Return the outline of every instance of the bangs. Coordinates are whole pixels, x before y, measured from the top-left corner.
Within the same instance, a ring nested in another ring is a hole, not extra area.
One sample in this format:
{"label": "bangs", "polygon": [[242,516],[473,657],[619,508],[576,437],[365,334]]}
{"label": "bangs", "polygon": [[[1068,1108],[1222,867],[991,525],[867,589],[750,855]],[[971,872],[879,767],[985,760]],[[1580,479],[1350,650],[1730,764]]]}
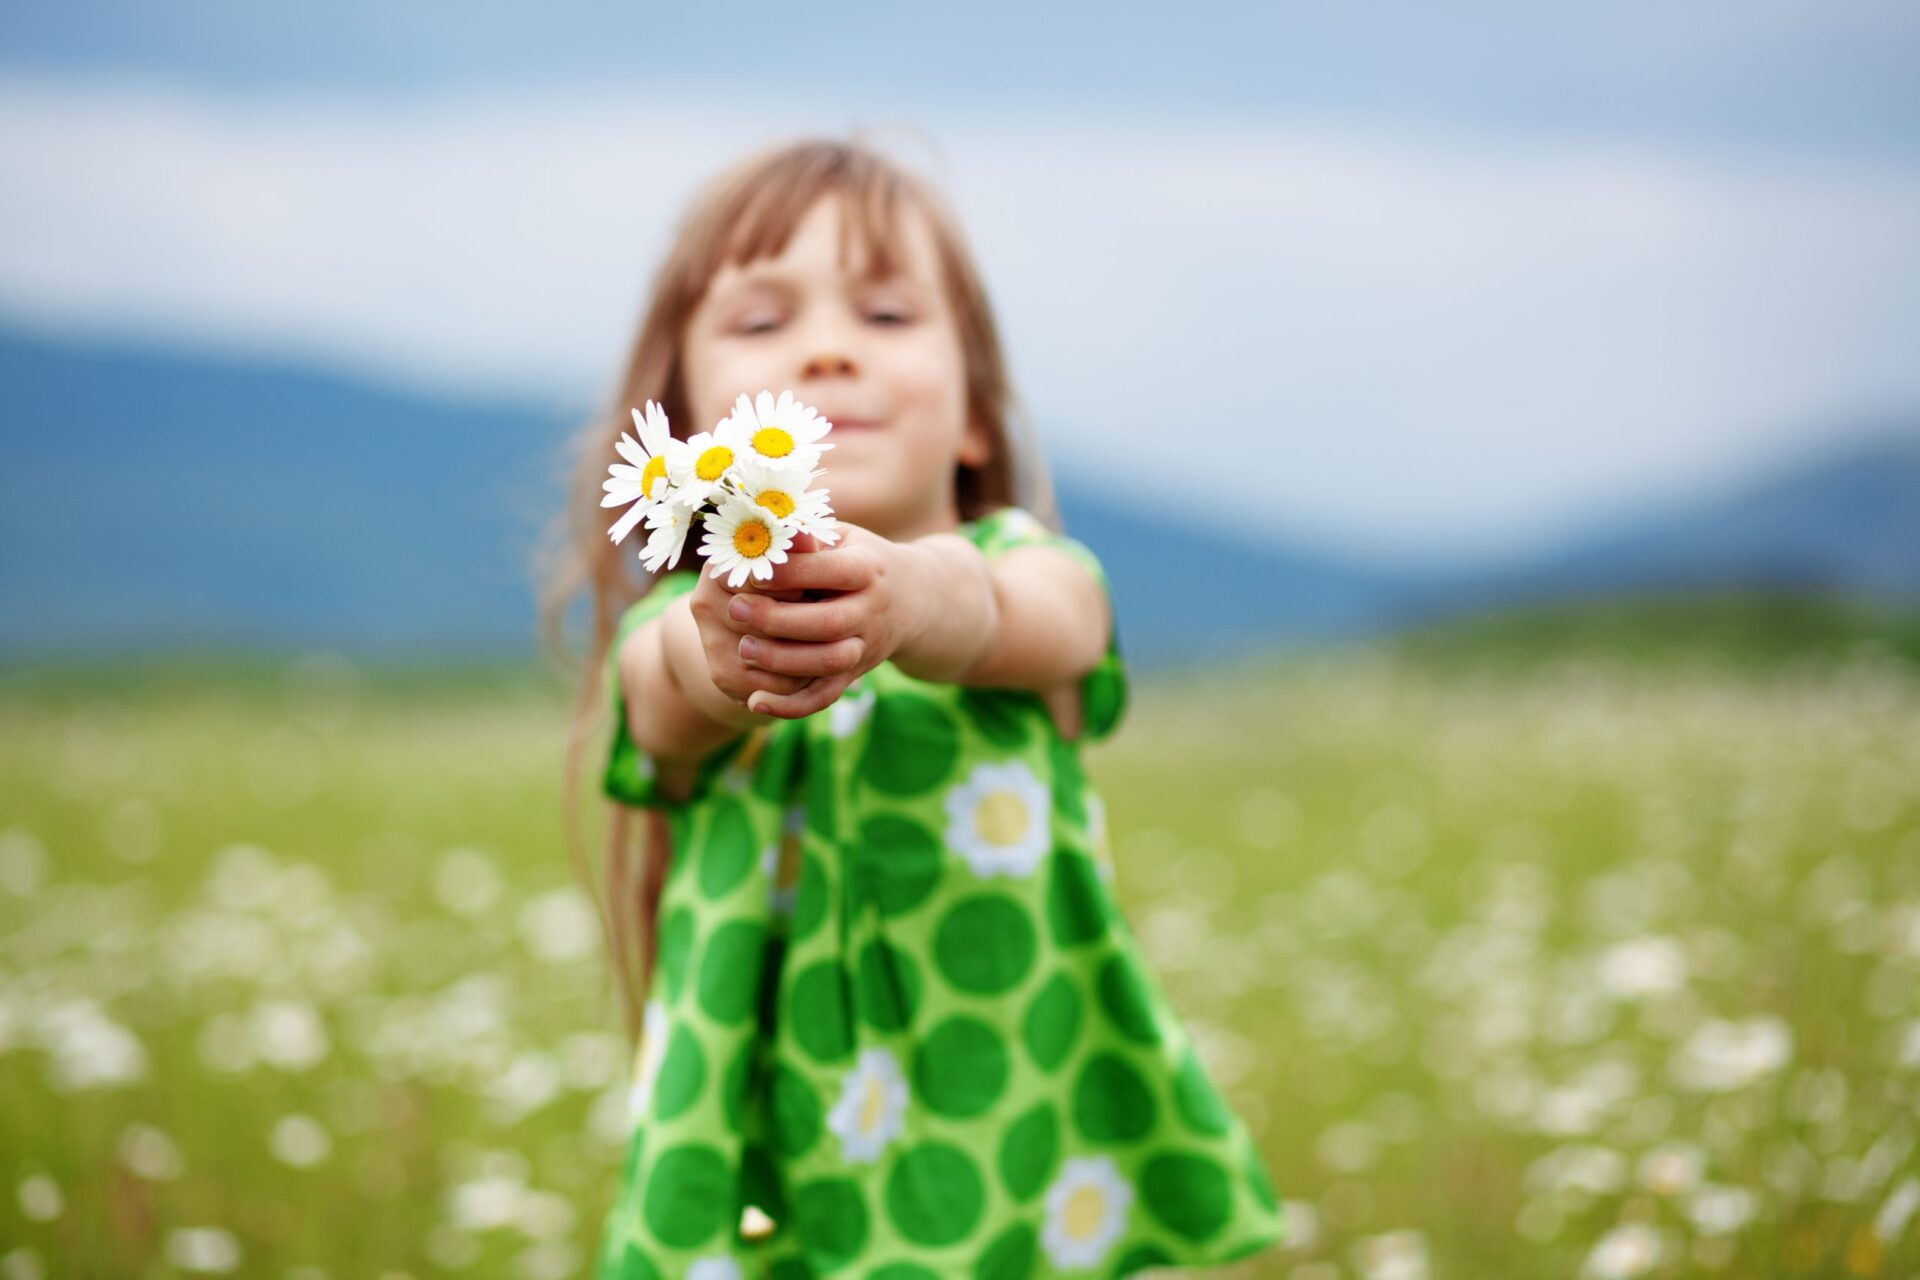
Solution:
{"label": "bangs", "polygon": [[906,258],[899,215],[906,195],[898,175],[862,149],[826,145],[779,152],[738,172],[722,198],[716,221],[723,230],[709,245],[708,261],[701,264],[703,280],[710,281],[726,263],[738,265],[783,253],[802,217],[825,195],[841,196],[838,260],[843,269],[858,265],[860,276],[871,281],[903,270]]}

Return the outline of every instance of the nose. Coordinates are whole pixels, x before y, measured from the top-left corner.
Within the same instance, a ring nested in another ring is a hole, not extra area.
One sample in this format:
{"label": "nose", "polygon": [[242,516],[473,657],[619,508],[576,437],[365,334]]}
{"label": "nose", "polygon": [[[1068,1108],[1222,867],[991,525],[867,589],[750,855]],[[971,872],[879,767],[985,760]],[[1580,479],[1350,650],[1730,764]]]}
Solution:
{"label": "nose", "polygon": [[815,355],[804,364],[801,375],[806,378],[816,378],[834,375],[851,376],[857,371],[853,359],[843,354],[830,353]]}

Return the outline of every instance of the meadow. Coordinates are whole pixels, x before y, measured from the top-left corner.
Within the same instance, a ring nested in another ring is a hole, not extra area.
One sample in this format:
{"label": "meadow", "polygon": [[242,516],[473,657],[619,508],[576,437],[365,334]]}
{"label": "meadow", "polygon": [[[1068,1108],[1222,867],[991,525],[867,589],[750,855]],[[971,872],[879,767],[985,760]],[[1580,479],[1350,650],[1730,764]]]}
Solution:
{"label": "meadow", "polygon": [[[1305,1280],[1680,1275],[1916,1277],[1920,1271],[1920,674],[1904,642],[1849,639],[1783,653],[1648,653],[1643,645],[1541,643],[1541,629],[1508,629],[1136,678],[1128,722],[1086,758],[1108,801],[1118,899],[1226,1095],[1257,1132],[1295,1235],[1229,1273]],[[586,1271],[625,1143],[629,1056],[602,975],[597,926],[566,857],[559,792],[566,689],[550,674],[392,680],[313,657],[280,669],[117,678],[6,674],[0,699],[0,1280],[226,1275],[305,1279],[463,1276],[558,1280]]]}

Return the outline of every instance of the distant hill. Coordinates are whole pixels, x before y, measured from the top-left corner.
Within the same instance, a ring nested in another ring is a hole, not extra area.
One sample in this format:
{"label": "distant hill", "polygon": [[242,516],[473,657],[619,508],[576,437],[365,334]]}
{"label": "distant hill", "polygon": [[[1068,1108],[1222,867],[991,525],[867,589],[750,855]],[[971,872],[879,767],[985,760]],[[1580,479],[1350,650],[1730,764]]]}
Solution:
{"label": "distant hill", "polygon": [[[310,368],[0,330],[0,416],[6,430],[0,482],[0,655],[10,661],[183,652],[277,653],[328,648],[359,659],[510,660],[536,651],[531,556],[534,535],[562,498],[562,450],[577,416],[567,408],[456,401],[408,394]],[[1920,597],[1920,430],[1882,429],[1803,466],[1706,501],[1630,518],[1527,560],[1438,576],[1310,544],[1242,546],[1201,529],[1149,521],[1070,474],[1055,477],[1067,529],[1098,552],[1112,575],[1124,650],[1138,666],[1362,636],[1412,623],[1568,596],[1735,584],[1847,590],[1894,598]]]}
{"label": "distant hill", "polygon": [[1865,600],[1920,600],[1920,414],[1907,420],[1863,424],[1835,445],[1759,477],[1728,483],[1716,494],[1620,516],[1565,543],[1517,560],[1430,583],[1403,603],[1402,618],[1502,609],[1522,603],[1631,594],[1734,589],[1821,594]]}

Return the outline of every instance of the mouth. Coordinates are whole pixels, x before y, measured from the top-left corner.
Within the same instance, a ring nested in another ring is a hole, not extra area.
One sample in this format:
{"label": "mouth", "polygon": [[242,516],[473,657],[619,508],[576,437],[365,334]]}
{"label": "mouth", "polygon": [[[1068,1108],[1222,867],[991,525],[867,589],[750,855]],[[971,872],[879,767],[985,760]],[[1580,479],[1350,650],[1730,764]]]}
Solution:
{"label": "mouth", "polygon": [[877,430],[882,424],[879,420],[849,416],[845,417],[823,414],[831,424],[832,432]]}

